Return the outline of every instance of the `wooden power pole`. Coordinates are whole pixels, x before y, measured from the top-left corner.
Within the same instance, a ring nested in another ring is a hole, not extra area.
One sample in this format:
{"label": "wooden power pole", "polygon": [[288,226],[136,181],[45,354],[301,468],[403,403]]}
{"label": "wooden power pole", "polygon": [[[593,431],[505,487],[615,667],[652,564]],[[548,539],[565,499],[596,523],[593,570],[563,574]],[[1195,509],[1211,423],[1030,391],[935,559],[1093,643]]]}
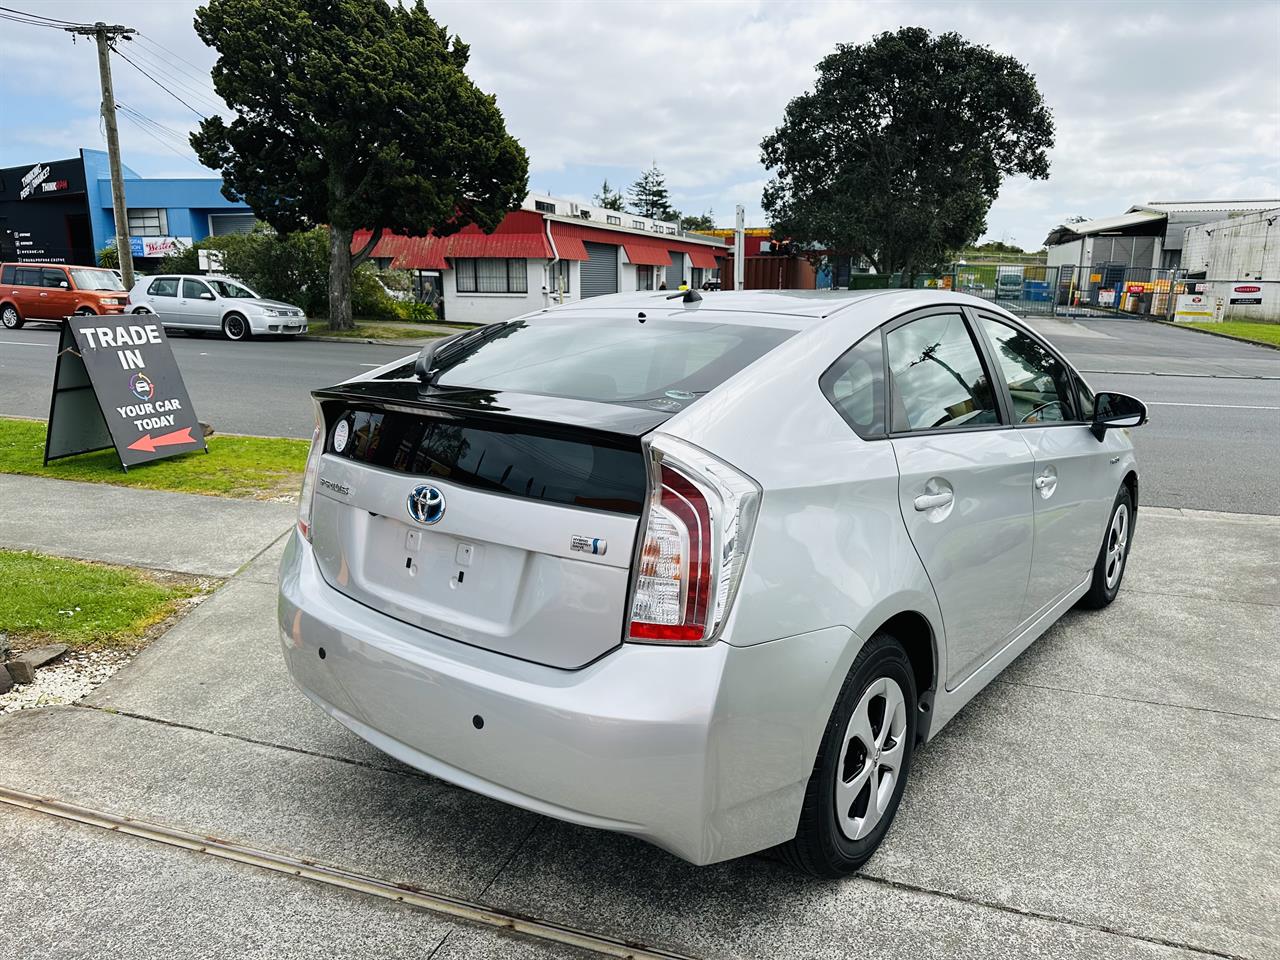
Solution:
{"label": "wooden power pole", "polygon": [[117,253],[125,289],[133,289],[134,279],[118,133],[118,128],[109,54],[111,41],[123,37],[129,40],[137,31],[131,28],[98,22],[92,26],[85,25],[65,28],[70,32],[96,38],[102,96],[101,110],[106,132],[111,182]]}

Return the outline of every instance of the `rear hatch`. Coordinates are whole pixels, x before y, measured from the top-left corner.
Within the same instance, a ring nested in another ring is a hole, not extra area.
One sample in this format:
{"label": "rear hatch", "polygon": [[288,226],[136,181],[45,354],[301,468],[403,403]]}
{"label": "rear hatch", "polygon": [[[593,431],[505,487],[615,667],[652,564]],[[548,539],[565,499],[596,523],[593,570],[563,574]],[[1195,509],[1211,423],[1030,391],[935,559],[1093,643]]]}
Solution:
{"label": "rear hatch", "polygon": [[428,385],[418,379],[411,364],[384,376],[317,391],[326,427],[311,517],[312,544],[322,575],[333,588],[380,612],[452,640],[567,670],[587,664],[620,644],[625,629],[633,550],[647,494],[642,436],[788,336],[791,331],[761,328],[726,333],[725,324],[681,324],[680,336],[664,336],[659,323],[645,329],[629,318],[627,327],[550,324],[535,336],[524,320],[496,326],[441,361],[442,373]]}

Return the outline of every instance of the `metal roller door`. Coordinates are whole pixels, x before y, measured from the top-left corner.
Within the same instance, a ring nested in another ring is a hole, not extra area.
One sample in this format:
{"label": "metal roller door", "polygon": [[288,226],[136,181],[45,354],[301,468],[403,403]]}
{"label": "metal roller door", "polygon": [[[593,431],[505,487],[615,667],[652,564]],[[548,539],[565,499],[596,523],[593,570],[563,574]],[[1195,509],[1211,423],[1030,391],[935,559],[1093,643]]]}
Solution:
{"label": "metal roller door", "polygon": [[215,236],[221,236],[251,233],[255,223],[255,215],[250,213],[242,214],[211,214],[209,218],[210,224],[210,235]]}
{"label": "metal roller door", "polygon": [[618,246],[584,241],[584,245],[589,259],[581,264],[580,272],[581,294],[582,298],[618,293]]}
{"label": "metal roller door", "polygon": [[678,252],[672,251],[670,255],[671,259],[671,265],[666,268],[666,282],[669,290],[676,290],[684,280],[684,268],[685,254]]}

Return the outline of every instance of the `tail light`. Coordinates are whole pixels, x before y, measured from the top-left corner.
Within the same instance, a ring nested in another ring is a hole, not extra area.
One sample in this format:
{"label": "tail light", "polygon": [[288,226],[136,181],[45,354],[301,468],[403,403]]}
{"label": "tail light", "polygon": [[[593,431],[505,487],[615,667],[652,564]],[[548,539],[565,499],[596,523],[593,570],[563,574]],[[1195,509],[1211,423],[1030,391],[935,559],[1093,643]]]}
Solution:
{"label": "tail light", "polygon": [[311,519],[314,496],[320,461],[323,452],[326,435],[325,421],[320,403],[314,400],[315,424],[301,489],[299,499],[298,530],[306,540],[311,541]]}
{"label": "tail light", "polygon": [[741,578],[761,496],[760,488],[753,480],[699,448],[672,438],[660,436],[650,444],[650,493],[644,535],[639,551],[626,639],[654,643],[707,643],[715,640],[731,608]]}

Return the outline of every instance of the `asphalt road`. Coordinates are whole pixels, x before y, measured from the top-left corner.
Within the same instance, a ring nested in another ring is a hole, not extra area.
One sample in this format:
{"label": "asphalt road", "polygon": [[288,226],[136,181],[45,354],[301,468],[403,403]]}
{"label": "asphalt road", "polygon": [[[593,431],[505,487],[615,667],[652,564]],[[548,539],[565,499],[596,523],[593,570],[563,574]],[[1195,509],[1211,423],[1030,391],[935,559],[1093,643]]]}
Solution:
{"label": "asphalt road", "polygon": [[[1143,471],[1142,500],[1145,504],[1247,513],[1280,514],[1280,504],[1267,480],[1280,474],[1280,352],[1137,320],[1115,319],[1067,321],[1030,318],[1030,322],[1057,344],[1084,372],[1094,389],[1114,389],[1137,396],[1150,404],[1151,422],[1134,433]],[[216,338],[191,339],[178,335],[171,342],[198,414],[221,432],[307,437],[312,427],[308,392],[414,352],[411,347],[319,342],[259,341],[232,343]],[[33,325],[20,331],[0,331],[0,415],[46,417],[57,339],[57,328]]]}
{"label": "asphalt road", "polygon": [[[237,344],[217,337],[191,338],[178,334],[169,339],[198,416],[221,432],[271,436],[310,437],[314,420],[308,393],[313,389],[332,385],[366,370],[417,352],[414,347],[348,343],[257,339]],[[58,337],[56,326],[30,325],[19,331],[0,330],[0,415],[47,417]]]}

